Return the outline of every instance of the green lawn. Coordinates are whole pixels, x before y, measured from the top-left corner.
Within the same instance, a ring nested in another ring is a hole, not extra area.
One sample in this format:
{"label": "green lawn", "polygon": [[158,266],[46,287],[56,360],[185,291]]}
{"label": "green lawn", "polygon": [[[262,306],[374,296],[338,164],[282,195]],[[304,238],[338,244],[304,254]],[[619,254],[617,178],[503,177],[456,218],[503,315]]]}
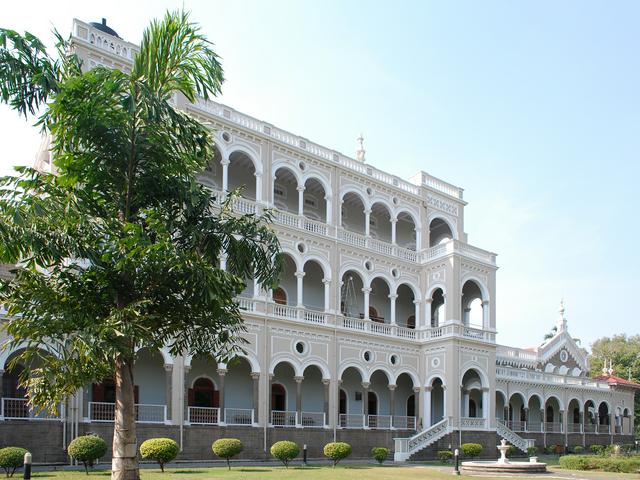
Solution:
{"label": "green lawn", "polygon": [[[334,480],[339,479],[352,480],[390,480],[417,479],[438,480],[451,479],[453,470],[450,466],[436,466],[432,464],[427,465],[402,466],[386,465],[381,467],[373,465],[350,465],[338,466],[335,470],[328,466],[313,466],[305,467],[293,466],[288,469],[278,466],[243,467],[238,465],[229,471],[224,467],[169,468],[164,474],[158,469],[141,469],[142,480],[201,480],[205,479],[248,480],[276,479],[289,480]],[[48,472],[38,471],[34,472],[33,478],[44,479],[86,479],[107,480],[111,473],[106,470],[91,471],[88,478],[83,471],[52,471]],[[579,472],[562,470],[557,467],[552,467],[553,477],[574,478],[578,474],[581,479],[640,479],[639,474],[617,474],[598,472]],[[22,478],[22,472],[16,472],[15,478]],[[526,477],[530,479],[536,478],[543,479],[549,477]],[[478,479],[495,477],[474,477]]]}

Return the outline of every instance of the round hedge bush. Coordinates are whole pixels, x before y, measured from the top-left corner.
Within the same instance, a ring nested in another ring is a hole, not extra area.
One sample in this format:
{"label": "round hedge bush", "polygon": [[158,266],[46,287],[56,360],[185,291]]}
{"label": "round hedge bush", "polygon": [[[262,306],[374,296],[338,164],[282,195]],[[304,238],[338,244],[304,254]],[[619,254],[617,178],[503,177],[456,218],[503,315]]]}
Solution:
{"label": "round hedge bush", "polygon": [[177,456],[179,452],[179,445],[173,440],[169,438],[152,438],[143,442],[140,447],[140,453],[143,460],[153,460],[159,463],[162,472],[164,472],[164,465],[174,460]]}
{"label": "round hedge bush", "polygon": [[452,459],[453,455],[452,451],[447,450],[437,451],[437,456],[439,460],[443,463],[447,463]]}
{"label": "round hedge bush", "polygon": [[220,457],[225,459],[227,462],[228,468],[230,471],[230,459],[236,455],[242,452],[243,448],[243,444],[239,439],[231,438],[222,438],[215,441],[212,445],[212,449],[214,454]]}
{"label": "round hedge bush", "polygon": [[382,447],[374,447],[371,452],[374,459],[380,464],[382,464],[388,457],[389,453],[389,449]]}
{"label": "round hedge bush", "polygon": [[270,452],[273,457],[278,459],[288,468],[288,463],[299,455],[300,450],[298,446],[295,442],[289,441],[279,441],[271,445]]}
{"label": "round hedge bush", "polygon": [[347,457],[351,454],[352,448],[350,444],[343,442],[332,442],[325,445],[323,451],[325,456],[333,461],[333,466],[335,467],[339,461]]}
{"label": "round hedge bush", "polygon": [[479,456],[482,452],[483,448],[481,444],[473,443],[466,443],[461,446],[464,456],[472,458]]}
{"label": "round hedge bush", "polygon": [[24,460],[24,455],[28,452],[26,449],[17,447],[8,447],[0,449],[0,467],[2,467],[6,473],[6,477],[12,477],[16,469],[23,466]]}
{"label": "round hedge bush", "polygon": [[538,451],[538,447],[534,446],[529,446],[531,447],[527,447],[527,455],[531,457],[536,455]]}
{"label": "round hedge bush", "polygon": [[582,446],[576,445],[578,446],[573,447],[573,453],[578,454],[579,454],[583,453],[584,449]]}
{"label": "round hedge bush", "polygon": [[93,466],[94,462],[106,454],[107,450],[107,444],[103,439],[95,435],[88,435],[78,437],[71,442],[68,447],[68,454],[76,460],[83,463],[86,472],[88,473],[88,466]]}

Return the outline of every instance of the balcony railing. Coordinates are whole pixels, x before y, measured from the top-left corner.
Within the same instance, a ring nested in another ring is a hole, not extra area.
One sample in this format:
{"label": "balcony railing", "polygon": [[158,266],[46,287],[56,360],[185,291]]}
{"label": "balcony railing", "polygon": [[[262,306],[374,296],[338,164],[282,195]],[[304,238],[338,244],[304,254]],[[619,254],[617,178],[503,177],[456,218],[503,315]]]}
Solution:
{"label": "balcony railing", "polygon": [[279,411],[271,410],[271,425],[275,427],[295,427],[298,423],[298,418],[297,411]]}
{"label": "balcony railing", "polygon": [[527,423],[523,421],[506,421],[506,426],[511,430],[515,432],[524,432],[526,431]]}
{"label": "balcony railing", "polygon": [[545,422],[544,425],[544,431],[548,433],[563,433],[563,427],[562,423],[558,422]]}
{"label": "balcony railing", "polygon": [[247,409],[225,408],[224,411],[224,422],[228,425],[254,425],[254,409]]}
{"label": "balcony railing", "polygon": [[416,416],[393,416],[393,428],[397,429],[408,430],[416,430]]}
{"label": "balcony railing", "polygon": [[495,332],[487,330],[466,326],[458,322],[452,322],[445,325],[430,328],[420,331],[420,338],[426,340],[437,339],[452,336],[463,336],[467,338],[491,342],[495,342]]}
{"label": "balcony railing", "polygon": [[[165,423],[167,419],[167,409],[166,405],[143,404],[134,404],[136,423]],[[115,414],[115,404],[107,402],[89,402],[89,420],[93,422],[113,422]]]}
{"label": "balcony railing", "polygon": [[37,409],[30,408],[27,398],[2,398],[2,401],[0,405],[0,417],[9,420],[17,419],[24,420],[60,420],[63,406],[59,407],[58,413],[46,410],[40,411]]}
{"label": "balcony railing", "polygon": [[369,428],[374,429],[390,429],[392,425],[392,417],[389,415],[368,415],[368,424]]}
{"label": "balcony railing", "polygon": [[585,433],[596,433],[597,429],[597,425],[596,425],[592,423],[585,423],[583,427],[584,434]]}
{"label": "balcony railing", "polygon": [[216,407],[206,407],[188,406],[188,421],[192,424],[212,425],[216,425],[220,423],[220,409]]}
{"label": "balcony railing", "polygon": [[339,426],[342,428],[354,428],[359,429],[364,428],[365,424],[365,416],[361,414],[339,414]]}
{"label": "balcony railing", "polygon": [[301,412],[300,421],[301,426],[305,428],[323,428],[326,423],[325,413],[321,412],[306,412]]}
{"label": "balcony railing", "polygon": [[602,434],[610,434],[611,432],[610,425],[606,425],[600,424],[597,429],[597,433]]}
{"label": "balcony railing", "polygon": [[567,432],[570,433],[583,433],[583,425],[579,423],[568,423],[567,426]]}
{"label": "balcony railing", "polygon": [[460,425],[462,429],[473,430],[482,430],[486,429],[487,422],[485,418],[473,417],[462,417],[460,420]]}

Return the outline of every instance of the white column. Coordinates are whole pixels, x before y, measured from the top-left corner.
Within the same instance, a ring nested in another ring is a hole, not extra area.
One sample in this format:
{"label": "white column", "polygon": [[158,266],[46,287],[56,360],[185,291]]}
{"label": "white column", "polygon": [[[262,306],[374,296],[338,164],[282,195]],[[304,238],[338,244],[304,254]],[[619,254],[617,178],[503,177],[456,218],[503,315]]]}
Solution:
{"label": "white column", "polygon": [[304,193],[305,189],[304,185],[300,185],[297,187],[298,195],[298,215],[301,216],[303,215],[304,203]]}
{"label": "white column", "polygon": [[370,235],[370,217],[371,211],[370,209],[366,209],[364,210],[365,218],[365,235],[368,236]]}
{"label": "white column", "polygon": [[330,310],[330,288],[331,282],[330,280],[325,278],[322,281],[324,285],[324,311],[327,312]]}
{"label": "white column", "polygon": [[296,271],[295,275],[297,279],[297,306],[301,308],[304,304],[303,303],[303,279],[305,275],[305,272],[301,271]]}
{"label": "white column", "polygon": [[366,287],[362,289],[362,291],[364,295],[364,318],[368,320],[369,320],[369,295],[371,291],[371,288],[367,287]]}
{"label": "white column", "polygon": [[395,245],[396,244],[397,232],[397,218],[392,218],[391,220],[390,218],[391,226],[391,243]]}
{"label": "white column", "polygon": [[222,254],[220,258],[220,269],[222,270],[226,270],[227,260],[227,256],[226,254]]}
{"label": "white column", "polygon": [[464,417],[468,417],[469,415],[469,391],[462,387],[462,398],[463,402],[462,409],[462,416]]}
{"label": "white column", "polygon": [[229,159],[224,159],[221,161],[222,169],[222,188],[223,192],[227,192],[228,190],[228,167],[230,163]]}
{"label": "white column", "polygon": [[482,390],[482,408],[483,418],[485,418],[487,422],[486,425],[487,429],[489,426],[490,412],[491,410],[489,388],[485,386]]}
{"label": "white column", "polygon": [[396,325],[396,302],[398,295],[396,294],[391,294],[387,297],[390,299],[390,319],[391,325]]}
{"label": "white column", "polygon": [[330,225],[332,220],[332,201],[330,196],[325,196],[324,199],[325,199],[326,207],[326,222],[329,226]]}
{"label": "white column", "polygon": [[424,401],[424,421],[423,428],[426,429],[430,427],[432,423],[432,416],[431,418],[432,413],[431,396],[432,386],[428,386],[423,390],[425,390]]}
{"label": "white column", "polygon": [[433,300],[432,298],[428,298],[425,303],[424,321],[423,326],[426,328],[431,328],[432,326],[431,305]]}
{"label": "white column", "polygon": [[256,182],[256,203],[258,203],[262,201],[262,175],[261,173],[257,173],[255,174]]}
{"label": "white column", "polygon": [[422,243],[421,238],[421,234],[420,230],[416,227],[415,231],[416,241],[416,250],[418,253],[421,249],[422,248],[421,243]]}
{"label": "white column", "polygon": [[415,319],[415,327],[416,329],[420,327],[419,323],[420,319],[420,301],[416,300],[414,300],[415,314],[414,313]]}
{"label": "white column", "polygon": [[490,327],[490,309],[489,300],[483,300],[482,303],[483,325],[483,329],[489,329]]}

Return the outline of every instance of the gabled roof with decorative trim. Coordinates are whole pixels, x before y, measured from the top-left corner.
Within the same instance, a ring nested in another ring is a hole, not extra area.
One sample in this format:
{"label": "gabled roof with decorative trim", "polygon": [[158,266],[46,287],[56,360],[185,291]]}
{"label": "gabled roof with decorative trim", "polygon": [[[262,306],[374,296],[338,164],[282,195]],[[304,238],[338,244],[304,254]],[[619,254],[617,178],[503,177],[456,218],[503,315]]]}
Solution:
{"label": "gabled roof with decorative trim", "polygon": [[594,378],[594,380],[606,382],[613,387],[619,387],[640,390],[640,384],[611,374],[607,373]]}

